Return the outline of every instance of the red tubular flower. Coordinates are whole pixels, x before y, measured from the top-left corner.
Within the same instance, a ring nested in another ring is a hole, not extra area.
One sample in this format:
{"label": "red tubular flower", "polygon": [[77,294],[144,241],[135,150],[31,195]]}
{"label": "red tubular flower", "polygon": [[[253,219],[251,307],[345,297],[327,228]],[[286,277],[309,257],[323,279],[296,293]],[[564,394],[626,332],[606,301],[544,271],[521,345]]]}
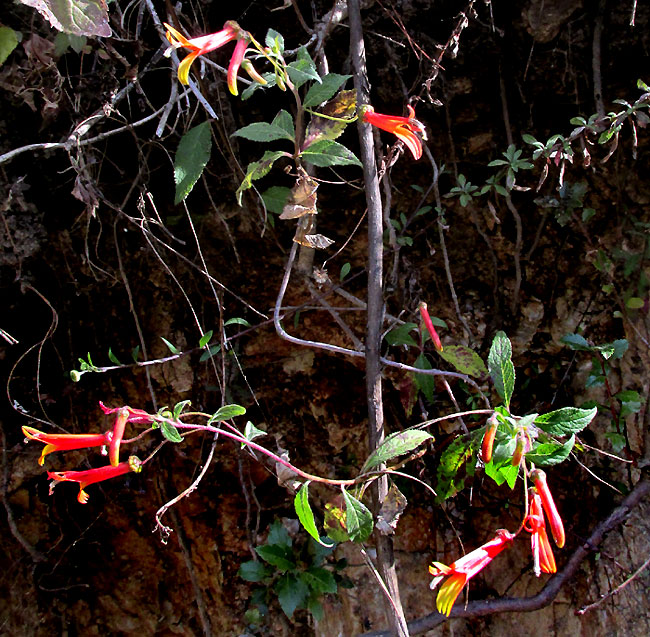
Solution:
{"label": "red tubular flower", "polygon": [[25,436],[30,439],[45,443],[45,444],[38,462],[42,467],[46,455],[53,452],[79,449],[92,447],[109,445],[111,441],[111,432],[107,432],[102,434],[51,434],[45,433],[31,427],[23,426],[22,430]]}
{"label": "red tubular flower", "polygon": [[537,492],[540,496],[543,508],[549,523],[554,540],[559,549],[565,545],[565,533],[562,521],[559,514],[550,491],[547,484],[545,472],[539,469],[535,469],[531,472],[530,477],[534,484]]}
{"label": "red tubular flower", "polygon": [[429,572],[435,577],[430,586],[433,590],[444,578],[445,580],[438,593],[436,600],[436,607],[439,612],[448,616],[460,592],[467,582],[490,563],[503,549],[510,545],[515,536],[504,529],[496,530],[496,537],[448,566],[435,561],[429,568]]}
{"label": "red tubular flower", "polygon": [[139,423],[140,424],[146,424],[152,422],[153,418],[146,410],[135,409],[128,406],[110,408],[104,405],[102,401],[99,401],[99,405],[103,412],[107,415],[118,412],[123,409],[128,411],[129,416],[127,422]]}
{"label": "red tubular flower", "polygon": [[227,84],[232,95],[237,96],[238,94],[237,79],[237,75],[245,55],[248,45],[248,39],[239,39],[236,45],[232,56],[230,62],[227,74]]}
{"label": "red tubular flower", "polygon": [[496,413],[493,413],[487,421],[486,430],[482,441],[481,454],[482,459],[485,464],[489,463],[492,457],[493,445],[498,427],[499,423],[498,418]]}
{"label": "red tubular flower", "polygon": [[417,161],[422,155],[423,149],[422,142],[422,138],[426,140],[426,134],[424,125],[415,118],[415,111],[409,104],[407,108],[409,115],[408,117],[393,116],[376,113],[371,106],[366,106],[363,112],[363,121],[394,134],[408,147]]}
{"label": "red tubular flower", "polygon": [[190,39],[188,39],[175,29],[166,23],[163,23],[167,30],[166,36],[170,43],[173,49],[181,47],[190,49],[191,53],[183,59],[178,68],[178,77],[180,82],[186,86],[189,82],[189,74],[190,66],[197,57],[221,47],[240,36],[241,29],[237,23],[233,21],[229,21],[224,24],[224,28],[220,31],[215,33]]}
{"label": "red tubular flower", "polygon": [[529,489],[529,495],[530,501],[529,512],[524,524],[524,528],[531,533],[531,547],[533,555],[535,576],[539,577],[541,572],[548,573],[556,573],[556,565],[554,557],[546,531],[541,496],[533,489]]}
{"label": "red tubular flower", "polygon": [[65,481],[79,482],[80,490],[77,500],[82,504],[86,504],[89,498],[88,494],[84,490],[88,485],[123,475],[129,472],[139,473],[142,469],[141,462],[136,456],[130,456],[128,462],[123,462],[114,467],[111,465],[84,471],[74,471],[48,472],[48,477],[52,480],[49,491],[51,496],[54,487],[60,482]]}
{"label": "red tubular flower", "polygon": [[428,312],[427,304],[424,301],[419,304],[420,313],[423,321],[429,333],[435,348],[439,352],[443,352],[443,347],[440,339],[433,325],[432,321]]}
{"label": "red tubular flower", "polygon": [[152,418],[146,411],[132,408],[127,406],[114,408],[108,408],[99,400],[100,407],[107,415],[118,412],[117,413],[111,437],[109,449],[109,456],[110,464],[115,468],[119,463],[119,450],[127,422],[143,423],[147,423],[151,422]]}

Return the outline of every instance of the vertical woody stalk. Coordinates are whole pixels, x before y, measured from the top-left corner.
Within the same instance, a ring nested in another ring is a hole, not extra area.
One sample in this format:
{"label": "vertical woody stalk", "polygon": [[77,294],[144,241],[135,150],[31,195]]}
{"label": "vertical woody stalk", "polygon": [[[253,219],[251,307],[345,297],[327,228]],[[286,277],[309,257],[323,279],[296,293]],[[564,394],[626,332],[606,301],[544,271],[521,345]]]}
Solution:
{"label": "vertical woody stalk", "polygon": [[[366,345],[366,383],[369,418],[369,448],[370,454],[380,445],[384,437],[384,429],[380,359],[380,343],[384,309],[382,283],[383,234],[381,201],[371,126],[359,117],[358,123],[368,214],[368,295]],[[391,604],[387,607],[394,633],[400,637],[409,635],[401,603],[394,559],[392,538],[375,531],[378,565],[391,598]],[[351,36],[351,51],[354,70],[354,81],[357,94],[357,109],[369,103],[369,94],[359,0],[349,0],[348,7]],[[388,493],[388,481],[384,475],[377,483],[377,488],[373,490],[375,512]]]}

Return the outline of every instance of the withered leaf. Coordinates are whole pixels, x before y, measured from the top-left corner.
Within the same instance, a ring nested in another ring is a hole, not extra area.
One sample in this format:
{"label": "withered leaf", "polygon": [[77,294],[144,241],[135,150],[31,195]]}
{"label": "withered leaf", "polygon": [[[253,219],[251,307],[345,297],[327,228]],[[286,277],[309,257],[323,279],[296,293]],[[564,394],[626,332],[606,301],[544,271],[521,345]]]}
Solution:
{"label": "withered leaf", "polygon": [[[348,123],[328,119],[314,115],[307,129],[303,150],[313,143],[318,140],[333,140],[339,137],[343,132]],[[353,116],[356,109],[356,90],[342,90],[320,110],[326,116],[345,119]]]}
{"label": "withered leaf", "polygon": [[302,169],[280,216],[282,220],[297,218],[307,214],[317,214],[316,205],[317,196],[316,191],[318,187],[318,183],[307,175]]}

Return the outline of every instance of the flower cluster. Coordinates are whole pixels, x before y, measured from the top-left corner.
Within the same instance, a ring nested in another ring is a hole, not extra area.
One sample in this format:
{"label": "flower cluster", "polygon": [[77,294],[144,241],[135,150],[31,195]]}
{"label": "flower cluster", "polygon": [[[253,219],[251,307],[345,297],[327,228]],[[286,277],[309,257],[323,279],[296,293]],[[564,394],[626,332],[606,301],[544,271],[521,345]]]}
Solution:
{"label": "flower cluster", "polygon": [[227,83],[230,91],[234,96],[238,95],[237,78],[238,72],[241,66],[253,80],[261,84],[266,84],[266,80],[256,72],[251,63],[245,58],[250,40],[250,35],[239,27],[235,21],[227,21],[222,30],[211,34],[189,39],[168,24],[164,24],[167,30],[166,36],[171,45],[169,52],[179,47],[188,48],[192,52],[183,59],[178,68],[178,77],[181,83],[185,85],[189,84],[189,72],[191,64],[198,57],[221,47],[233,40],[237,40],[230,62],[227,74]]}
{"label": "flower cluster", "polygon": [[[556,573],[556,564],[546,530],[545,515],[548,520],[555,543],[560,548],[564,547],[565,537],[564,528],[546,481],[545,473],[537,468],[529,474],[535,486],[529,490],[529,507],[522,528],[531,534],[531,546],[533,557],[533,571],[538,578],[542,573]],[[484,568],[515,539],[515,535],[501,528],[493,539],[448,566],[434,561],[428,571],[435,577],[429,586],[434,589],[441,584],[436,600],[436,607],[439,612],[448,616],[460,592],[467,582]],[[484,460],[491,454],[491,446],[487,451],[484,444],[483,454]],[[491,421],[488,430],[495,425]]]}
{"label": "flower cluster", "polygon": [[50,485],[50,495],[55,485],[62,481],[70,481],[79,483],[80,487],[78,501],[83,504],[87,503],[89,496],[84,490],[86,486],[131,472],[140,473],[142,466],[141,461],[135,456],[130,456],[128,461],[120,462],[119,457],[120,448],[127,423],[148,423],[152,421],[152,417],[145,411],[128,407],[108,408],[100,401],[100,406],[106,415],[116,413],[113,429],[100,434],[49,434],[27,426],[21,427],[26,438],[46,444],[37,463],[42,466],[47,455],[54,452],[96,447],[108,447],[108,452],[110,464],[106,466],[82,471],[72,471],[48,472],[48,476],[52,481]]}

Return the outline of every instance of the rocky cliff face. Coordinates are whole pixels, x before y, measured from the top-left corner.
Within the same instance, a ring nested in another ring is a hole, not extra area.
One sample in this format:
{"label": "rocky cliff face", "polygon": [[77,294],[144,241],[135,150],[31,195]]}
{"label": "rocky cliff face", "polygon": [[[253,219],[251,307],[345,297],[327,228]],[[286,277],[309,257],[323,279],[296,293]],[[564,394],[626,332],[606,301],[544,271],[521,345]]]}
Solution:
{"label": "rocky cliff face", "polygon": [[[367,453],[364,372],[360,362],[282,342],[269,322],[294,230],[271,213],[273,226],[253,196],[238,208],[233,194],[247,165],[259,150],[229,135],[251,121],[269,120],[287,104],[272,94],[239,103],[225,94],[223,76],[209,66],[200,88],[219,112],[215,149],[204,180],[192,195],[189,212],[173,205],[173,174],[170,158],[184,129],[198,117],[194,100],[177,108],[160,138],[155,133],[170,92],[168,64],[153,55],[161,43],[145,5],[110,4],[113,39],[62,42],[29,7],[8,4],[0,9],[0,22],[23,34],[23,41],[0,68],[2,153],[30,144],[60,141],[99,108],[109,112],[92,134],[99,135],[159,112],[150,122],[86,145],[33,149],[2,163],[0,276],[3,303],[0,363],[7,390],[2,412],[3,462],[0,632],[15,635],[172,634],[353,635],[386,627],[381,592],[357,545],[341,545],[330,560],[346,558],[339,595],[323,596],[324,617],[316,622],[303,610],[288,620],[271,594],[266,618],[250,613],[253,587],[236,574],[276,519],[283,519],[297,547],[306,541],[294,524],[293,495],[269,470],[235,445],[222,441],[198,489],[165,514],[173,532],[164,544],[154,530],[156,510],[190,485],[207,460],[212,439],[191,435],[182,446],[165,445],[140,474],[89,487],[90,503],[77,503],[75,485],[60,485],[50,498],[35,444],[24,444],[21,425],[73,433],[102,431],[108,426],[97,401],[152,410],[188,399],[197,410],[215,411],[223,402],[246,405],[247,419],[268,432],[265,444],[314,474],[343,477],[355,476]],[[518,388],[516,408],[522,414],[592,401],[605,406],[571,461],[551,475],[568,531],[567,547],[556,554],[559,569],[639,479],[648,456],[648,249],[649,205],[647,128],[623,126],[616,148],[591,144],[562,163],[558,156],[520,173],[509,204],[490,193],[466,206],[449,194],[461,175],[481,188],[492,174],[486,165],[513,144],[531,156],[522,133],[544,142],[553,134],[572,135],[570,118],[625,108],[615,99],[637,100],[636,80],[648,72],[650,8],[644,3],[537,0],[523,3],[471,2],[464,21],[457,2],[414,0],[368,4],[363,13],[373,103],[380,112],[401,113],[407,96],[416,96],[417,117],[427,126],[430,152],[441,171],[445,247],[459,310],[453,304],[434,209],[414,220],[398,245],[388,236],[386,312],[416,322],[419,299],[447,324],[446,343],[470,345],[485,358],[493,332],[503,328],[513,341]],[[640,572],[620,593],[580,616],[574,612],[604,596],[642,566],[648,553],[648,503],[644,500],[586,561],[550,605],[534,612],[452,620],[426,634],[648,634],[648,570]],[[466,489],[441,506],[413,482],[398,482],[409,502],[395,534],[396,557],[407,618],[418,619],[436,610],[426,566],[434,559],[448,561],[477,546],[498,527],[517,528],[524,507],[519,492],[497,487],[478,472]],[[318,229],[337,243],[319,257],[335,283],[345,262],[352,267],[343,287],[348,297],[329,294],[326,300],[359,340],[364,335],[365,231],[353,232],[366,206],[358,190],[324,183],[319,188]],[[254,328],[235,323],[225,328],[228,336],[243,332],[215,369],[196,353],[157,366],[84,374],[76,384],[67,376],[89,352],[95,365],[109,365],[108,350],[124,363],[138,346],[140,361],[169,355],[161,336],[183,351],[198,345],[196,321],[217,334],[231,318],[244,318]],[[548,580],[532,576],[528,544],[522,540],[471,584],[469,600],[534,596]],[[234,18],[260,39],[269,25],[285,34],[288,49],[307,43],[294,9],[253,5],[231,13],[219,3],[199,2],[202,17],[180,15],[184,25],[201,22],[213,29]],[[287,325],[302,337],[349,347],[353,340],[320,302],[313,286],[295,278],[286,295]],[[412,382],[401,372],[385,370],[386,424],[392,432],[454,410],[441,383],[434,388],[435,400],[411,401]],[[390,173],[394,221],[435,203],[431,193],[432,163],[403,155]],[[564,348],[560,337],[579,330],[596,344],[627,338],[630,348],[622,359],[609,361],[608,387],[591,379],[596,373],[589,354]],[[431,430],[437,441],[407,470],[435,488],[438,456],[458,430],[456,422]],[[347,73],[348,28],[335,25],[324,42],[331,71]],[[100,457],[91,450],[48,455],[46,469],[95,467]],[[606,413],[614,395],[638,391],[638,408],[620,412],[624,399],[616,399],[618,430]],[[328,3],[296,3],[308,27],[331,9]],[[147,457],[156,445],[150,436],[133,442],[128,452]],[[106,105],[135,74],[139,82],[112,110]],[[332,493],[315,489],[313,506],[319,517]],[[472,395],[455,383],[454,394],[469,409]],[[625,463],[590,450],[593,446],[624,457]],[[291,185],[283,174],[262,185]],[[392,355],[412,365],[408,352],[394,349]],[[341,179],[358,180],[358,173],[341,171]],[[332,255],[352,236],[342,255]],[[353,129],[345,141],[356,148]]]}

